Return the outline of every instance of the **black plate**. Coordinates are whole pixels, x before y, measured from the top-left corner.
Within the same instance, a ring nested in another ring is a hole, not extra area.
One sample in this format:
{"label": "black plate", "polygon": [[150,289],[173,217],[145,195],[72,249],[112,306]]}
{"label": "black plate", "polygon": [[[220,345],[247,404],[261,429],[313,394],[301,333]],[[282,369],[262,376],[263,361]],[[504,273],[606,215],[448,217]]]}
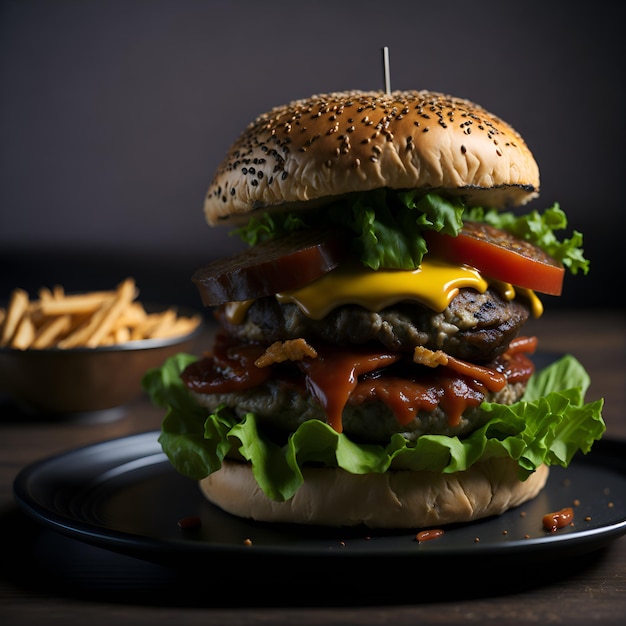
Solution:
{"label": "black plate", "polygon": [[[535,561],[584,554],[598,549],[626,533],[626,442],[606,440],[598,441],[589,455],[576,457],[568,469],[553,467],[546,488],[532,501],[502,515],[477,522],[446,527],[443,536],[431,541],[417,542],[412,531],[373,531],[363,528],[340,529],[259,523],[236,518],[211,505],[203,498],[196,483],[178,474],[170,465],[157,442],[158,432],[150,432],[85,447],[34,464],[24,469],[14,481],[14,494],[19,505],[29,514],[48,527],[83,542],[156,563],[171,566],[211,563],[211,571],[235,574],[243,565],[249,573],[282,564],[291,576],[320,564],[337,575],[373,562],[423,565],[448,559],[457,567],[466,559],[483,562]],[[551,534],[542,528],[543,515],[571,506],[574,510],[574,523]],[[200,516],[201,527],[182,530],[177,522],[189,516]]]}

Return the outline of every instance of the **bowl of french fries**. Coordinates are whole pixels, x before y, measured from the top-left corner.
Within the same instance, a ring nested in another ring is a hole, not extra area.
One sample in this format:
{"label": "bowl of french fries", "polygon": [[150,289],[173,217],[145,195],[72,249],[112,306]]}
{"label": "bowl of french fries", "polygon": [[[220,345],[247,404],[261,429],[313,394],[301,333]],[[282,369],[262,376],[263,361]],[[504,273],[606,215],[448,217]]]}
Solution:
{"label": "bowl of french fries", "polygon": [[0,308],[0,394],[6,395],[22,410],[39,414],[64,415],[107,410],[125,406],[142,394],[141,379],[148,369],[159,366],[168,357],[178,352],[191,351],[202,330],[202,317],[198,312],[172,307],[160,307],[141,303],[134,279],[128,278],[110,290],[79,293],[66,293],[62,286],[42,287],[34,298],[21,288],[13,289],[6,306]]}

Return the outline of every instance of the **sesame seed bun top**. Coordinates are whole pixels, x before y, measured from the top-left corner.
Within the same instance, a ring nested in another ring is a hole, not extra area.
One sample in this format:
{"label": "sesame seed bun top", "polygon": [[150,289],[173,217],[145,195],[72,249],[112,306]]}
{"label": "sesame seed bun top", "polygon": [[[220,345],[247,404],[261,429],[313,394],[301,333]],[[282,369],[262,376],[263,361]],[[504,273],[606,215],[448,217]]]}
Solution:
{"label": "sesame seed bun top", "polygon": [[539,171],[533,156],[523,139],[510,125],[479,106],[467,100],[427,91],[398,91],[393,93],[349,91],[314,96],[272,109],[252,122],[231,147],[209,187],[205,202],[205,215],[209,225],[242,223],[258,210],[296,208],[326,203],[334,197],[378,188],[438,190],[462,196],[468,204],[499,208],[522,205],[538,195]]}

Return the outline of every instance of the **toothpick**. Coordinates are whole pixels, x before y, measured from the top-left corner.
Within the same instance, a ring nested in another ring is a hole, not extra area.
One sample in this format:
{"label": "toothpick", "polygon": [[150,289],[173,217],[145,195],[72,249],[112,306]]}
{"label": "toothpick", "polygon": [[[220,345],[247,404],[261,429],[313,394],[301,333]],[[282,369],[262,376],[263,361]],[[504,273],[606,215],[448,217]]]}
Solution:
{"label": "toothpick", "polygon": [[389,48],[385,46],[382,48],[383,58],[383,71],[385,87],[385,91],[387,95],[391,94],[390,78],[389,57]]}

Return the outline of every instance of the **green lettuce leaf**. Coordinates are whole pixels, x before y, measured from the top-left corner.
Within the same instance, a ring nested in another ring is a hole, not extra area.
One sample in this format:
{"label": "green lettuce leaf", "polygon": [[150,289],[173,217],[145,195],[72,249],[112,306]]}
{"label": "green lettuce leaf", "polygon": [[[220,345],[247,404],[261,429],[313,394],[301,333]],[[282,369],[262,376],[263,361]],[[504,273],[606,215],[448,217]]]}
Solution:
{"label": "green lettuce leaf", "polygon": [[510,232],[519,238],[528,241],[541,248],[554,259],[560,262],[575,275],[579,270],[586,274],[589,270],[589,262],[584,256],[582,247],[583,237],[581,233],[573,230],[572,237],[559,241],[555,235],[555,231],[566,229],[568,224],[566,216],[559,204],[556,203],[541,214],[534,210],[523,216],[518,216],[511,212],[501,212],[494,209],[485,210],[481,208],[474,208],[466,211],[463,219],[475,221],[482,221],[501,229]]}
{"label": "green lettuce leaf", "polygon": [[427,248],[423,235],[423,230],[433,230],[452,235],[458,234],[462,227],[463,206],[460,202],[447,200],[433,193],[421,197],[415,192],[395,192],[385,189],[378,189],[365,194],[360,194],[351,199],[351,203],[344,201],[339,210],[335,207],[331,215],[331,220],[354,231],[353,249],[364,265],[375,270],[380,268],[407,269],[415,269],[420,265]]}
{"label": "green lettuce leaf", "polygon": [[534,375],[522,400],[510,406],[484,402],[481,407],[491,415],[489,421],[464,439],[439,435],[425,435],[411,443],[397,433],[386,446],[356,443],[321,421],[313,420],[302,423],[283,446],[266,437],[251,412],[241,421],[229,408],[221,407],[212,413],[198,406],[183,385],[179,374],[194,357],[186,355],[168,359],[162,367],[151,370],[144,376],[144,388],[158,406],[167,407],[159,441],[170,462],[180,473],[198,480],[218,469],[229,450],[236,450],[251,463],[256,480],[268,497],[280,501],[290,498],[303,483],[302,468],[308,462],[320,463],[356,474],[386,471],[390,468],[420,470],[448,473],[465,470],[479,460],[494,457],[510,457],[518,462],[520,479],[525,479],[541,464],[568,466],[576,452],[587,453],[606,429],[601,416],[603,400],[585,404],[584,397],[589,381],[587,373],[574,357],[566,356]]}
{"label": "green lettuce leaf", "polygon": [[538,246],[576,275],[579,270],[587,274],[590,262],[583,255],[581,232],[573,231],[572,236],[561,241],[554,232],[567,228],[567,217],[557,203],[540,214],[536,209],[524,215],[478,207],[466,209],[460,199],[446,198],[435,193],[425,194],[417,190],[399,191],[381,188],[348,196],[314,212],[298,211],[269,214],[252,218],[247,225],[232,231],[251,246],[296,230],[317,227],[328,227],[338,223],[353,232],[352,250],[365,266],[375,269],[383,268],[412,270],[418,267],[427,251],[427,246],[423,235],[424,231],[432,230],[454,236],[460,232],[464,221],[482,221],[507,231]]}
{"label": "green lettuce leaf", "polygon": [[265,213],[260,217],[254,217],[245,225],[232,232],[237,234],[250,246],[302,229],[338,225],[345,227],[353,233],[352,250],[365,266],[375,269],[381,268],[414,269],[419,266],[428,248],[422,234],[424,230],[434,230],[453,235],[460,233],[462,225],[463,204],[458,200],[448,200],[432,192],[424,196],[415,191],[397,191],[381,188],[372,191],[354,194],[331,204],[323,210],[304,212]]}

